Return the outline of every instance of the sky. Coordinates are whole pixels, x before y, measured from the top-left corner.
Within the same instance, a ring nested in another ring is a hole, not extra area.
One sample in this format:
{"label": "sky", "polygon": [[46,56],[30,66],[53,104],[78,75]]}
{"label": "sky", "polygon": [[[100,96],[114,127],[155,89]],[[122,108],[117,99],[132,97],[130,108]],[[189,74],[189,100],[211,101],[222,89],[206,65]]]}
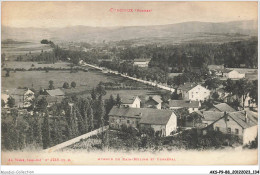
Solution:
{"label": "sky", "polygon": [[[50,1],[48,2],[28,2],[4,1],[2,5],[1,13],[2,17],[2,25],[12,27],[64,27],[80,25],[97,27],[126,26],[160,25],[178,23],[191,21],[212,22],[223,22],[245,20],[257,20],[258,9],[257,2],[245,2],[241,1],[231,2],[164,2],[86,2],[69,2],[71,1],[55,2]],[[128,11],[117,11],[117,9],[131,9]],[[148,12],[135,11],[136,9],[147,10]],[[130,12],[132,8],[133,12]]]}

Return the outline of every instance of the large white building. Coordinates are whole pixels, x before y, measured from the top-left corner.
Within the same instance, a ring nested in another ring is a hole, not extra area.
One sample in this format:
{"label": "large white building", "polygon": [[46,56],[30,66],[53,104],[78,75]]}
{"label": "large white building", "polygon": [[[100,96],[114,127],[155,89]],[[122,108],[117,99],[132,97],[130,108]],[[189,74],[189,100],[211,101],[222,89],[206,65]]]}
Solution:
{"label": "large white building", "polygon": [[134,61],[133,65],[135,65],[139,67],[148,67],[150,60],[151,59],[134,59]]}
{"label": "large white building", "polygon": [[185,100],[198,101],[203,101],[209,98],[210,96],[210,90],[198,84],[186,83],[184,85],[180,86],[177,88],[176,89],[177,94],[181,94],[183,99]]}

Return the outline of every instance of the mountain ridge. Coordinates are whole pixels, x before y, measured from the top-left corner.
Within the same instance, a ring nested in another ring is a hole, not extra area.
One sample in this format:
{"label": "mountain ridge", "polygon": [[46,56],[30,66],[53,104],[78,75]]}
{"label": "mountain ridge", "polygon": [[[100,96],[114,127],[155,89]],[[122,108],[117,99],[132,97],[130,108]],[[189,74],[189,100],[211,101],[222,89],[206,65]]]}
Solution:
{"label": "mountain ridge", "polygon": [[17,28],[5,26],[2,26],[2,40],[8,39],[12,39],[22,41],[38,41],[44,38],[46,39],[50,39],[54,41],[74,41],[97,42],[102,42],[103,40],[110,41],[115,41],[133,39],[141,38],[158,37],[167,37],[180,36],[183,34],[189,34],[194,35],[199,33],[234,34],[243,34],[255,36],[257,35],[258,28],[257,21],[251,20],[245,21],[217,22],[208,22],[192,21],[180,23],[160,25],[138,26],[107,27],[96,27],[80,25],[74,26],[65,27],[57,28],[36,28],[32,27],[24,28]]}

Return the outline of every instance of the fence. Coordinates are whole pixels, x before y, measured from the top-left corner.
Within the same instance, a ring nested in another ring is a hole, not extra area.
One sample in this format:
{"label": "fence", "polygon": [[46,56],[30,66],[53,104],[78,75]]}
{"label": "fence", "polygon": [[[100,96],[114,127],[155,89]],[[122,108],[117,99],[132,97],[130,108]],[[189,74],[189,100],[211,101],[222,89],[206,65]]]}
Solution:
{"label": "fence", "polygon": [[66,147],[78,142],[82,140],[80,139],[85,139],[97,134],[102,133],[102,132],[107,130],[110,127],[108,126],[104,126],[102,129],[102,127],[100,128],[85,134],[72,139],[62,143],[46,149],[42,151],[49,153],[52,152],[53,152]]}

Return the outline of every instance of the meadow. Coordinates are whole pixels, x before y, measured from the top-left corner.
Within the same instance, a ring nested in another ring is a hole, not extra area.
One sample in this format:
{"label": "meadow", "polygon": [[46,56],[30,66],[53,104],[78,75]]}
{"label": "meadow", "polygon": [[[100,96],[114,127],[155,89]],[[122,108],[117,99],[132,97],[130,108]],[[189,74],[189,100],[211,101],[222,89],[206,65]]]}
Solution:
{"label": "meadow", "polygon": [[27,70],[31,68],[32,68],[32,64],[33,66],[33,68],[45,67],[56,68],[69,68],[70,64],[71,63],[63,62],[58,62],[54,64],[44,64],[30,61],[26,62],[18,61],[6,61],[5,64],[4,68],[19,69],[23,68]]}
{"label": "meadow", "polygon": [[1,52],[6,54],[6,58],[8,58],[8,60],[14,60],[20,55],[25,55],[30,53],[33,54],[37,54],[41,52],[42,51],[49,51],[53,49],[48,45],[44,45],[39,43],[27,42],[13,42],[8,44],[2,43],[1,49],[3,50]]}
{"label": "meadow", "polygon": [[[108,99],[111,94],[115,96],[118,94],[123,97],[123,96],[128,95],[138,96],[143,99],[147,95],[160,94],[160,91],[154,90],[146,90],[147,85],[139,82],[135,82],[126,78],[117,75],[113,75],[103,74],[102,72],[95,70],[90,70],[87,72],[79,71],[75,73],[70,73],[70,71],[65,70],[63,71],[51,71],[47,72],[43,71],[11,71],[9,77],[5,77],[6,71],[2,71],[2,92],[13,89],[26,87],[30,88],[34,88],[35,90],[39,90],[40,88],[44,88],[48,89],[50,79],[54,82],[54,88],[62,88],[64,82],[68,82],[69,84],[73,81],[76,82],[76,88],[62,89],[68,95],[74,94],[80,97],[84,97],[85,98],[89,96],[92,89],[96,87],[101,82],[111,82],[132,84],[141,88],[137,90],[106,90],[106,94],[104,99]],[[35,67],[39,66],[45,67],[41,64],[39,64],[32,62],[18,62],[22,64],[9,64],[8,68],[13,66],[23,68],[29,68],[33,63]],[[61,66],[68,66],[64,63],[57,63],[52,66],[56,67]]]}

